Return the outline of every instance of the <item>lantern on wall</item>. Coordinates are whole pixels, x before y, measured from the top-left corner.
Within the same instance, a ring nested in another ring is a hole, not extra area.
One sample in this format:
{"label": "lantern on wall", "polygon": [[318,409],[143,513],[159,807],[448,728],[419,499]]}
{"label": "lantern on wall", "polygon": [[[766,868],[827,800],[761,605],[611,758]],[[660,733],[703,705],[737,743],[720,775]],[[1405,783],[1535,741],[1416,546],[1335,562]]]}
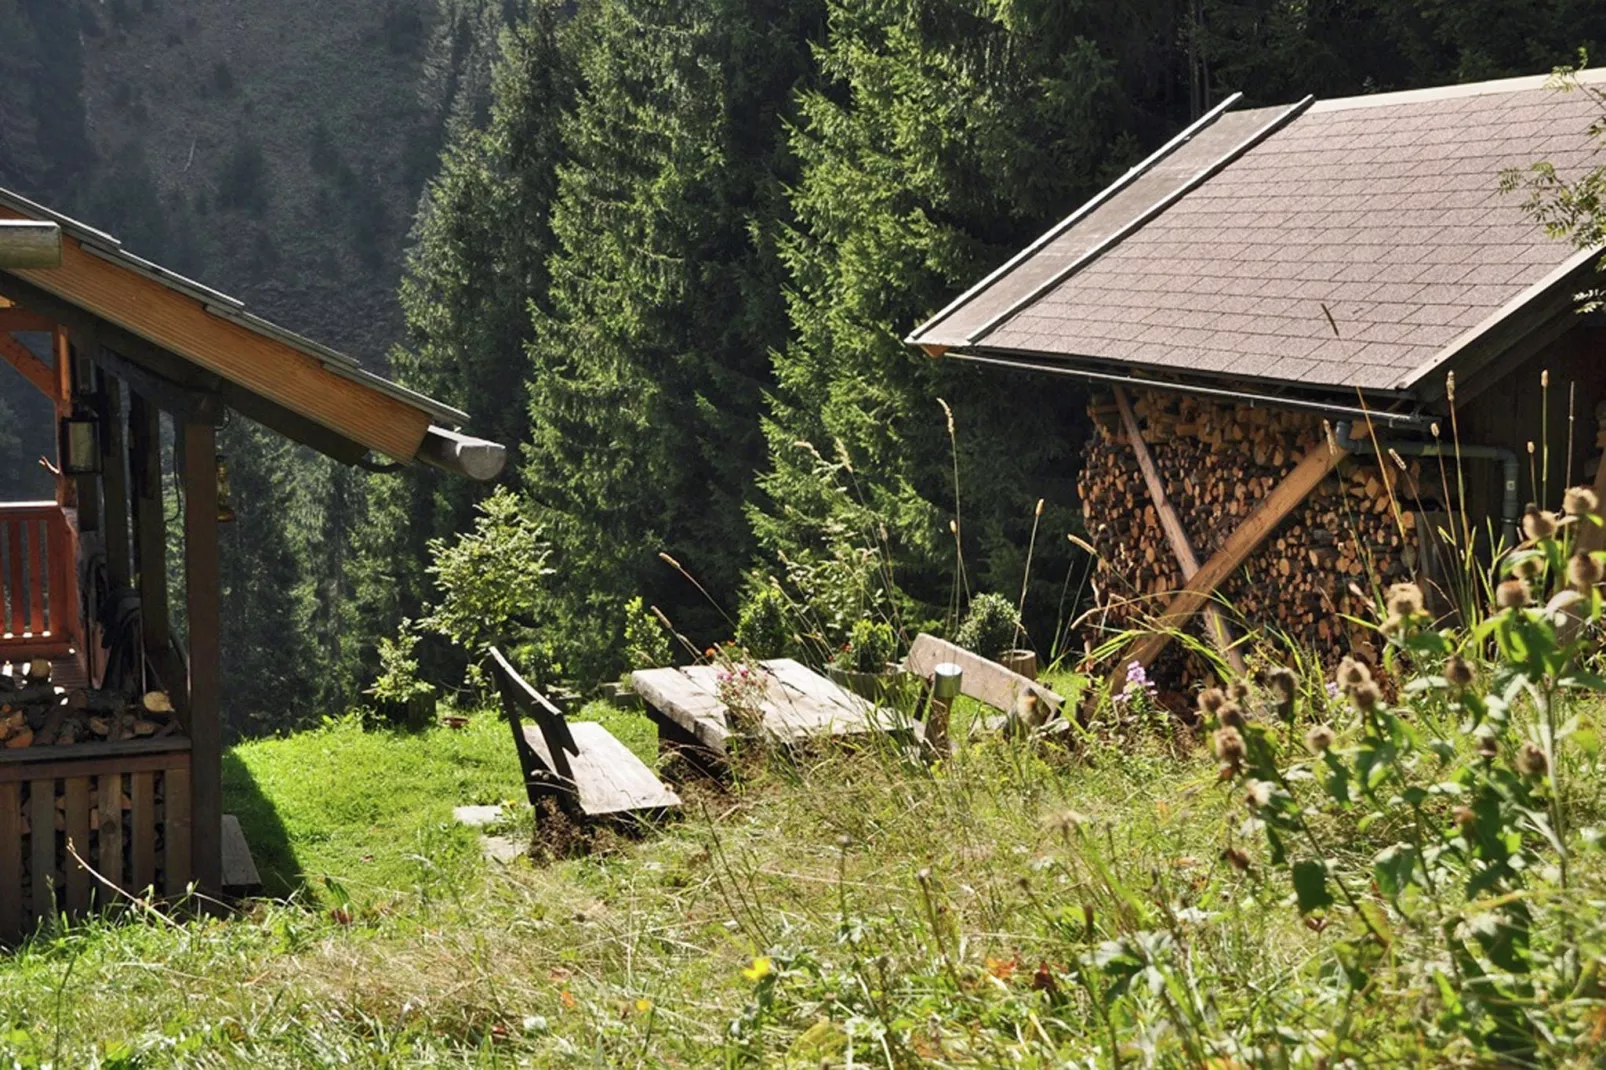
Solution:
{"label": "lantern on wall", "polygon": [[228,523],[236,520],[236,514],[232,506],[227,458],[223,453],[217,453],[216,457],[217,489],[217,520],[222,523]]}
{"label": "lantern on wall", "polygon": [[73,416],[61,420],[60,443],[61,468],[64,474],[73,476],[94,475],[101,473],[101,452],[99,448],[99,422],[91,417]]}

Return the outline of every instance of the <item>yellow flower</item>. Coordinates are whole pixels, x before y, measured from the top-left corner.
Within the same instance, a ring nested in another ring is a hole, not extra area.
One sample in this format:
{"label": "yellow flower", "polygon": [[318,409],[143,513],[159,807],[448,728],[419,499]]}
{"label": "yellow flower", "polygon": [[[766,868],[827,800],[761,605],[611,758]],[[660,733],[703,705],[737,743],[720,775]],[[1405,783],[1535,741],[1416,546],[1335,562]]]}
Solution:
{"label": "yellow flower", "polygon": [[752,982],[758,982],[773,973],[773,963],[769,957],[755,957],[750,967],[743,969],[742,973],[745,978]]}
{"label": "yellow flower", "polygon": [[644,1014],[650,1011],[653,1005],[650,1000],[643,998],[639,998],[635,1003],[635,1010],[639,1013]]}

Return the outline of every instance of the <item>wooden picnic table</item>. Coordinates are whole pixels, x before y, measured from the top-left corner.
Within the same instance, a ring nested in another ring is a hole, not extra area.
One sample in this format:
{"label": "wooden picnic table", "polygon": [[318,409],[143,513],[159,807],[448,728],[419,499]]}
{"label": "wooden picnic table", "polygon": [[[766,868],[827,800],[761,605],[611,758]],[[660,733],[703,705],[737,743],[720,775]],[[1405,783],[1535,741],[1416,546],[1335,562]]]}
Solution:
{"label": "wooden picnic table", "polygon": [[[775,659],[757,663],[768,682],[760,706],[763,735],[786,744],[816,737],[848,737],[900,730],[897,714],[880,708],[791,659]],[[756,734],[732,723],[727,707],[719,699],[718,666],[700,665],[635,671],[631,677],[632,688],[640,694],[659,725],[661,738],[667,742],[690,743],[722,756],[732,735]]]}

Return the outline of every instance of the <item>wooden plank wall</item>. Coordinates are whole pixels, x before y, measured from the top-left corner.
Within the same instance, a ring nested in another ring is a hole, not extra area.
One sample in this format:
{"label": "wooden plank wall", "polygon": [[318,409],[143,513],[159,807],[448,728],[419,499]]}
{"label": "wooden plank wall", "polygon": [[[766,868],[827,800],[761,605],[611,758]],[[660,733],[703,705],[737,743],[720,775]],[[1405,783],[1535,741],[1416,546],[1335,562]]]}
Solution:
{"label": "wooden plank wall", "polygon": [[127,897],[150,890],[165,899],[182,897],[194,876],[191,864],[190,754],[180,751],[42,763],[14,762],[0,765],[0,945],[21,939],[62,911],[72,917],[120,907]]}

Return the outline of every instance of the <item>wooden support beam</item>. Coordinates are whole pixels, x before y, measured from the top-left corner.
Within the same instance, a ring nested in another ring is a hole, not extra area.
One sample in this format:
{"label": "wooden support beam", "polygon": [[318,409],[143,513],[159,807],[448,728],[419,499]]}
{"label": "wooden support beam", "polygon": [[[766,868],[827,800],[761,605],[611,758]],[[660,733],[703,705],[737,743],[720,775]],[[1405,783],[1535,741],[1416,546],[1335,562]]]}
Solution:
{"label": "wooden support beam", "polygon": [[31,350],[9,334],[0,333],[0,358],[17,370],[30,384],[53,400],[58,400],[55,370],[35,356]]}
{"label": "wooden support beam", "polygon": [[16,305],[9,305],[0,308],[0,332],[52,332],[56,326],[54,321]]}
{"label": "wooden support beam", "polygon": [[41,269],[60,268],[62,261],[62,234],[59,224],[53,222],[17,219],[0,220],[0,269]]}
{"label": "wooden support beam", "polygon": [[181,706],[187,706],[183,680],[171,644],[170,615],[166,560],[166,521],[162,481],[160,411],[137,392],[130,398],[129,425],[130,431],[129,458],[134,545],[135,585],[140,594],[143,650],[148,663],[155,668],[162,689],[169,691]]}
{"label": "wooden support beam", "polygon": [[[1182,569],[1185,582],[1193,579],[1201,568],[1182,524],[1166,495],[1164,485],[1144,439],[1124,388],[1116,384],[1114,395],[1130,443],[1133,448],[1166,537]],[[1209,633],[1214,643],[1227,659],[1235,672],[1242,674],[1247,670],[1242,654],[1234,645],[1225,620],[1219,608],[1212,602],[1203,607]],[[1117,671],[1124,674],[1124,666]]]}
{"label": "wooden support beam", "polygon": [[101,443],[103,500],[102,514],[108,578],[113,588],[129,588],[132,581],[131,543],[129,525],[128,486],[125,433],[123,424],[122,385],[116,377],[106,376],[102,380]]}
{"label": "wooden support beam", "polygon": [[221,746],[220,556],[218,534],[218,499],[215,428],[205,423],[182,425],[182,479],[185,497],[184,532],[189,675],[187,719],[192,753],[191,787],[192,831],[190,860],[195,878],[203,894],[217,898],[222,893],[221,827],[222,819]]}
{"label": "wooden support beam", "polygon": [[480,482],[488,482],[499,476],[505,467],[507,459],[507,449],[501,444],[430,426],[418,454],[419,460],[433,467]]}
{"label": "wooden support beam", "polygon": [[1210,598],[1217,587],[1240,566],[1260,544],[1321,482],[1346,456],[1347,452],[1319,441],[1228,538],[1221,548],[1200,568],[1185,590],[1176,595],[1154,624],[1153,630],[1138,641],[1125,661],[1135,660],[1147,667],[1166,648],[1173,636]]}
{"label": "wooden support beam", "polygon": [[96,348],[92,358],[103,370],[124,381],[134,390],[184,422],[209,423],[216,427],[221,424],[225,411],[223,403],[216,393],[181,383],[153,370],[146,365],[126,358],[103,344]]}

